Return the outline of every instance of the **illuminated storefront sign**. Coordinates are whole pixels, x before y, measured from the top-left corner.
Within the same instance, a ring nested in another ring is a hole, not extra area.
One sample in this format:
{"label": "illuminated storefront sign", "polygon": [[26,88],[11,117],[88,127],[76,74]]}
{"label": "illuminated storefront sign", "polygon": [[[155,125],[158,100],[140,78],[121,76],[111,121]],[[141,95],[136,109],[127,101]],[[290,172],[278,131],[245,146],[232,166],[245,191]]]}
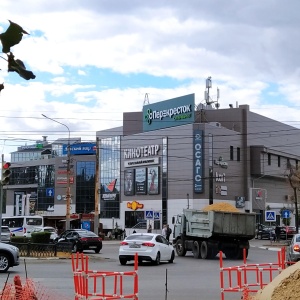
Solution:
{"label": "illuminated storefront sign", "polygon": [[149,146],[144,146],[135,148],[125,149],[123,150],[124,154],[124,159],[130,159],[147,157],[152,156],[157,156],[160,148],[159,145],[147,145]]}
{"label": "illuminated storefront sign", "polygon": [[144,208],[144,204],[142,204],[136,201],[132,201],[134,202],[127,202],[127,208],[128,208],[133,210],[142,209]]}

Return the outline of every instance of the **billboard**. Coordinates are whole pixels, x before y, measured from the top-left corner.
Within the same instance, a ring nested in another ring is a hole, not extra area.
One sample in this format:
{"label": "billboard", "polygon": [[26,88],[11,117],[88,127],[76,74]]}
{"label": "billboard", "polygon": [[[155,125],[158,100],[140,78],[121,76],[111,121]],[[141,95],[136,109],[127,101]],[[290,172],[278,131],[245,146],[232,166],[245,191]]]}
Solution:
{"label": "billboard", "polygon": [[148,185],[147,190],[148,188],[148,194],[151,195],[155,195],[159,194],[159,168],[160,170],[159,166],[154,167],[148,168]]}
{"label": "billboard", "polygon": [[135,194],[135,174],[134,169],[130,169],[132,170],[124,170],[124,195],[127,196],[131,196]]}
{"label": "billboard", "polygon": [[143,132],[154,130],[171,127],[189,124],[194,122],[194,115],[195,97],[194,93],[189,95],[183,96],[156,103],[145,105],[143,107]]}
{"label": "billboard", "polygon": [[147,193],[147,177],[146,168],[139,168],[135,169],[135,186],[136,194],[146,195]]}
{"label": "billboard", "polygon": [[[96,154],[96,143],[78,143],[76,144],[71,144],[70,147],[70,155],[91,155]],[[67,155],[68,151],[68,145],[64,144],[63,147],[63,154],[66,155]]]}

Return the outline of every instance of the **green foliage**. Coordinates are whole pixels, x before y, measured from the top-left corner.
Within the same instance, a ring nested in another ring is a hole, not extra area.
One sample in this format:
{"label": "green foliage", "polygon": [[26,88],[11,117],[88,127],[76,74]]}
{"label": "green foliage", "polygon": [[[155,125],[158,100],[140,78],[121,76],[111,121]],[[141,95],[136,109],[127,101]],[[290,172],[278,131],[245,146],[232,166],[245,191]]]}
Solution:
{"label": "green foliage", "polygon": [[8,53],[8,72],[16,72],[23,78],[27,80],[34,79],[35,79],[36,76],[34,75],[32,71],[30,71],[26,70],[26,68],[24,64],[21,60],[17,59],[15,61],[14,56],[11,52],[9,55]]}
{"label": "green foliage", "polygon": [[[9,20],[10,24],[6,31],[0,34],[0,40],[2,44],[2,52],[7,55],[7,59],[3,58],[3,59],[7,60],[8,64],[8,72],[15,72],[19,74],[19,76],[26,80],[35,79],[35,76],[32,71],[26,70],[25,65],[22,60],[18,59],[14,59],[14,56],[11,51],[11,47],[15,46],[15,45],[20,43],[24,34],[28,34],[21,26]],[[0,93],[4,86],[2,83],[0,86]]]}
{"label": "green foliage", "polygon": [[29,238],[21,236],[12,236],[11,238],[11,242],[14,243],[27,243],[31,240]]}
{"label": "green foliage", "polygon": [[22,27],[15,23],[9,20],[10,24],[6,31],[4,33],[0,34],[0,39],[3,47],[2,50],[3,53],[7,53],[10,52],[10,48],[17,44],[22,40],[23,34],[23,33],[28,34]]}
{"label": "green foliage", "polygon": [[36,232],[31,234],[31,242],[34,243],[48,243],[50,242],[50,238],[51,234],[50,232]]}

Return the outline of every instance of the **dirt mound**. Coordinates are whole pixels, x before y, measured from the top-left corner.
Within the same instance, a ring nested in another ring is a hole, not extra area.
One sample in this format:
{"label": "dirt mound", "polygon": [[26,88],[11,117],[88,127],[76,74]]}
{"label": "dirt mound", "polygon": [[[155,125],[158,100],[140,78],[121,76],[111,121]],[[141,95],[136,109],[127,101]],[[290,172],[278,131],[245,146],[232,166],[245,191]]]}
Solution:
{"label": "dirt mound", "polygon": [[300,300],[300,262],[299,262],[291,266],[284,270],[270,283],[257,293],[253,298],[253,300]]}
{"label": "dirt mound", "polygon": [[215,203],[207,206],[202,209],[204,211],[217,211],[234,212],[240,212],[237,208],[230,204],[225,202],[221,202],[219,203]]}

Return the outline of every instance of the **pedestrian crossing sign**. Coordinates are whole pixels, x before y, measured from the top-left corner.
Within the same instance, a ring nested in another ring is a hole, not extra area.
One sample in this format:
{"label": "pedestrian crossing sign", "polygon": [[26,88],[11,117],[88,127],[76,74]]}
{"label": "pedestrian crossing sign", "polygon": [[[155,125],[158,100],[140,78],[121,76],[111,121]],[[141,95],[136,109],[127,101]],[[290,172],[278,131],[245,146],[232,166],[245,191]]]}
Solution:
{"label": "pedestrian crossing sign", "polygon": [[150,210],[145,212],[146,216],[145,215],[146,219],[153,219],[153,212],[154,211]]}
{"label": "pedestrian crossing sign", "polygon": [[268,222],[272,222],[276,221],[276,212],[274,211],[265,211],[265,221]]}
{"label": "pedestrian crossing sign", "polygon": [[154,212],[154,218],[155,220],[159,220],[160,218],[160,213],[158,212]]}

